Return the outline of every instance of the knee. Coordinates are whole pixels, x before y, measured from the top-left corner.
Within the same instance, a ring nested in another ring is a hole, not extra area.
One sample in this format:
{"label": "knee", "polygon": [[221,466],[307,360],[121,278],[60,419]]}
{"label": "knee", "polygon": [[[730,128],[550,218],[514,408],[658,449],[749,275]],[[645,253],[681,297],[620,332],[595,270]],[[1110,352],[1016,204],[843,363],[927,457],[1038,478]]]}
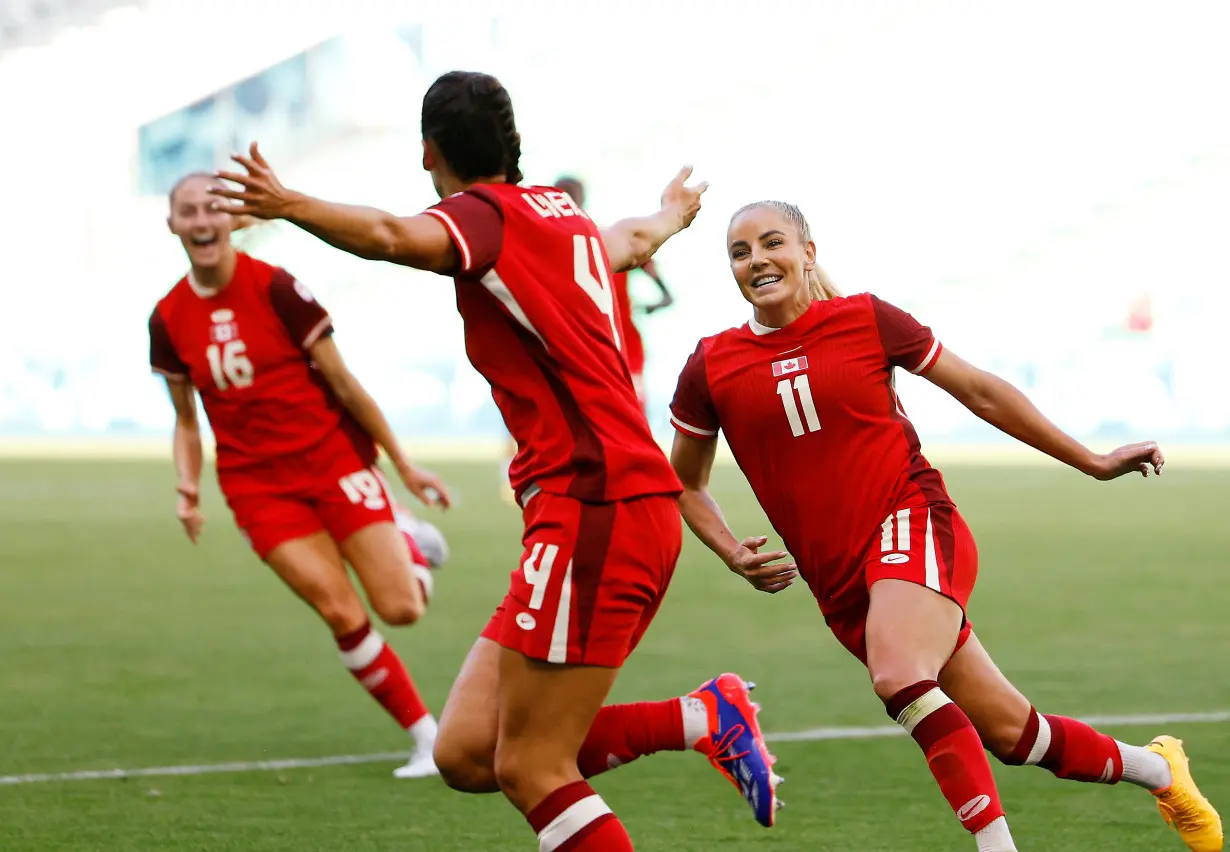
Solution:
{"label": "knee", "polygon": [[344,636],[358,630],[368,623],[367,613],[358,601],[350,601],[339,597],[317,602],[316,610],[335,636]]}
{"label": "knee", "polygon": [[920,682],[935,680],[939,674],[911,661],[901,660],[890,660],[879,664],[870,670],[873,689],[878,697],[886,704],[904,689]]}
{"label": "knee", "polygon": [[435,742],[433,753],[434,761],[445,784],[453,790],[468,793],[486,793],[499,791],[499,786],[492,768],[491,756],[478,754],[475,750],[442,735]]}
{"label": "knee", "polygon": [[376,597],[371,601],[373,608],[382,621],[391,626],[400,626],[413,624],[422,616],[425,610],[425,605],[421,598],[417,598],[408,592],[404,594],[387,594]]}

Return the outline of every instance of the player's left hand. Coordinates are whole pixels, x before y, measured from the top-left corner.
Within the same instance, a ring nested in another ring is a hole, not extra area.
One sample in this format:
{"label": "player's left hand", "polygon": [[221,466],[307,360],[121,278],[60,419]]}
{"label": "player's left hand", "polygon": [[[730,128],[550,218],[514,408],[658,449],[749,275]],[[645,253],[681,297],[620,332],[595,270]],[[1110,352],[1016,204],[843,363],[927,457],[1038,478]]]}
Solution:
{"label": "player's left hand", "polygon": [[688,186],[686,182],[694,170],[691,165],[683,167],[665,189],[661,198],[662,209],[674,212],[679,218],[680,230],[688,227],[695,218],[701,207],[701,197],[708,187],[707,181],[703,181],[693,186]]}
{"label": "player's left hand", "polygon": [[235,154],[231,158],[247,172],[218,171],[215,176],[230,183],[239,185],[240,189],[233,189],[224,185],[210,187],[209,193],[229,200],[233,203],[217,205],[234,216],[249,216],[259,219],[277,219],[283,216],[296,195],[282,185],[271,167],[261,154],[257,142],[250,144],[249,155]]}
{"label": "player's left hand", "polygon": [[408,463],[404,463],[397,466],[399,476],[407,489],[424,504],[430,506],[439,506],[446,509],[451,508],[451,498],[447,488],[439,477],[432,473],[418,468]]}
{"label": "player's left hand", "polygon": [[1152,472],[1160,477],[1165,462],[1164,455],[1156,442],[1141,442],[1120,447],[1111,452],[1097,457],[1090,475],[1101,481],[1108,481],[1130,473],[1138,473],[1146,477]]}

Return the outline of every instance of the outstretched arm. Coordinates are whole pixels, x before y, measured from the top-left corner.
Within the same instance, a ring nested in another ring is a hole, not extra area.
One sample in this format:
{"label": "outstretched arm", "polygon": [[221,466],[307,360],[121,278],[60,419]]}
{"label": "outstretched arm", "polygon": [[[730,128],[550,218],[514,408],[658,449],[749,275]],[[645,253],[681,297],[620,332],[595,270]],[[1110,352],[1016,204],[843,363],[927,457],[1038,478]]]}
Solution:
{"label": "outstretched arm", "polygon": [[1156,442],[1145,442],[1124,446],[1104,455],[1095,453],[1067,434],[1043,415],[1021,391],[1000,377],[977,368],[945,349],[925,375],[927,379],[950,394],[973,413],[996,428],[1055,459],[1097,479],[1105,481],[1136,471],[1147,477],[1150,470],[1161,475],[1164,457]]}
{"label": "outstretched arm", "polygon": [[245,169],[245,173],[223,171],[218,173],[219,178],[239,185],[239,190],[221,186],[211,188],[210,193],[236,202],[226,208],[235,216],[286,220],[337,248],[368,260],[380,260],[447,275],[459,267],[458,253],[443,223],[427,214],[401,218],[376,208],[328,202],[285,188],[260,152],[256,143],[252,143],[248,156],[236,155],[232,158]]}
{"label": "outstretched arm", "polygon": [[695,438],[676,433],[670,460],[685,488],[679,500],[682,517],[695,535],[728,565],[731,571],[743,577],[756,588],[767,593],[775,593],[790,585],[797,574],[795,565],[775,562],[789,555],[783,551],[757,552],[768,540],[763,536],[749,537],[740,542],[730,529],[708,487],[710,475],[716,452],[717,438]]}
{"label": "outstretched arm", "polygon": [[644,266],[670,237],[688,227],[700,210],[701,197],[707,188],[707,181],[690,187],[686,183],[693,169],[686,165],[663,191],[660,210],[648,216],[620,220],[602,231],[604,245],[613,271],[622,272]]}
{"label": "outstretched arm", "polygon": [[385,452],[393,463],[407,489],[426,505],[439,504],[447,509],[450,504],[449,494],[442,482],[434,475],[418,469],[412,464],[393,432],[385,416],[376,402],[347,367],[332,337],[323,337],[312,344],[308,351],[310,356],[340,402]]}

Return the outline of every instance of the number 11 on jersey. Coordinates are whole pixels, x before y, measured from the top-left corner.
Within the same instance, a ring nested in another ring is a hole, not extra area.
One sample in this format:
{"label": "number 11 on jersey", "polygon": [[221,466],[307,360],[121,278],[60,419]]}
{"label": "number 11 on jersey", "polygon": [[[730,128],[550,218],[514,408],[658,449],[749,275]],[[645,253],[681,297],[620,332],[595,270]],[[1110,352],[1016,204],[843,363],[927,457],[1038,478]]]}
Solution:
{"label": "number 11 on jersey", "polygon": [[[804,373],[799,375],[792,381],[788,378],[783,378],[777,385],[777,393],[780,397],[793,435],[800,438],[807,432],[817,432],[821,430],[821,426],[812,395],[808,375]],[[804,427],[803,416],[806,420],[806,431]],[[800,404],[803,412],[802,418],[800,414]],[[796,393],[798,398],[796,403]]]}

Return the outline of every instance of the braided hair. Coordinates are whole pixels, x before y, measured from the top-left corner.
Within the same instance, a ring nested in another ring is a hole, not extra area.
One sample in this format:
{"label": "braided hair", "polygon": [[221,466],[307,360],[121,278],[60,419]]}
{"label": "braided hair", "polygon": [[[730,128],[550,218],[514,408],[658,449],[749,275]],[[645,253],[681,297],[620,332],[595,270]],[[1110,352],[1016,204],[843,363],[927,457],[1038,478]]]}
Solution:
{"label": "braided hair", "polygon": [[453,71],[440,76],[425,93],[422,107],[421,128],[423,138],[433,142],[449,167],[459,179],[467,181],[500,175],[509,183],[518,184],[523,178],[519,165],[521,150],[510,95],[494,76],[478,72]]}
{"label": "braided hair", "polygon": [[[774,210],[781,215],[795,227],[804,243],[812,241],[810,227],[803,213],[796,205],[776,200],[765,200],[746,205],[735,212],[731,219],[732,224],[737,217],[751,209],[766,208]],[[842,295],[833,282],[818,264],[814,264],[812,269],[807,272],[807,280],[813,301],[836,298]]]}

